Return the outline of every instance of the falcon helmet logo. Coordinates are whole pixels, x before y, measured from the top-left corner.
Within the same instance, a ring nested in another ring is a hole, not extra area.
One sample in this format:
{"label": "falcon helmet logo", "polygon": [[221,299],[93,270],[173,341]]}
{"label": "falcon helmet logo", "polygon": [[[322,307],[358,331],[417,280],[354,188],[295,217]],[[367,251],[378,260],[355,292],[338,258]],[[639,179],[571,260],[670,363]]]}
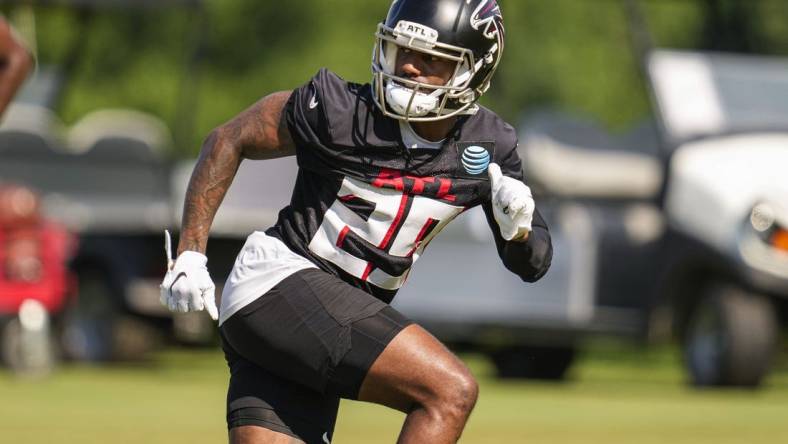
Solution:
{"label": "falcon helmet logo", "polygon": [[[489,39],[497,39],[502,42],[504,35],[503,18],[499,7],[496,0],[481,0],[477,6],[470,19],[470,23],[474,30],[478,30],[483,27],[483,35]],[[467,4],[470,4],[472,0],[466,0]]]}

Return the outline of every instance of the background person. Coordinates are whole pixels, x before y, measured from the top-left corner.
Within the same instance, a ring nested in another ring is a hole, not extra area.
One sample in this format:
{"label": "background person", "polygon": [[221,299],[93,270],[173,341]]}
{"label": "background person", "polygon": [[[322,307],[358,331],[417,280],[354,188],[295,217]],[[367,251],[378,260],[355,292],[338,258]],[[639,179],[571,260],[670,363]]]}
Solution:
{"label": "background person", "polygon": [[10,24],[6,21],[4,17],[0,16],[0,118],[6,109],[34,66],[34,60],[31,54],[18,37]]}

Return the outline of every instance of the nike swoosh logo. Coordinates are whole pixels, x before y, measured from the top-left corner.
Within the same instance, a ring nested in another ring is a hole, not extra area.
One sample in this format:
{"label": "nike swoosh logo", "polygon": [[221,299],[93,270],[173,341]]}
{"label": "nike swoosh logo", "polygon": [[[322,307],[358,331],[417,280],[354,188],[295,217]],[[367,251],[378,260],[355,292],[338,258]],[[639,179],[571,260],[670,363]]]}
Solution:
{"label": "nike swoosh logo", "polygon": [[322,437],[323,440],[325,444],[331,444],[327,434],[327,432],[325,432]]}
{"label": "nike swoosh logo", "polygon": [[313,95],[309,103],[309,109],[315,109],[318,105],[316,94],[314,95]]}
{"label": "nike swoosh logo", "polygon": [[187,276],[185,272],[180,272],[173,281],[169,289],[170,293],[172,293],[172,289],[176,282],[182,277],[186,278]]}

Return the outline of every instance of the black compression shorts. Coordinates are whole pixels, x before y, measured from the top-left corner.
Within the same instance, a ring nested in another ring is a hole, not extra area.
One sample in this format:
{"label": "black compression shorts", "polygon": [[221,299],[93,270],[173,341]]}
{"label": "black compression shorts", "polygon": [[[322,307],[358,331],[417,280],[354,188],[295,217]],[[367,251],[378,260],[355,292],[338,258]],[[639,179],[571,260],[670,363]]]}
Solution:
{"label": "black compression shorts", "polygon": [[265,294],[230,317],[221,327],[222,344],[231,374],[227,399],[227,418],[228,428],[246,425],[260,426],[298,438],[310,444],[329,442],[333,433],[340,397],[355,400],[368,370],[389,342],[411,321],[387,304],[319,269],[308,269],[297,272],[286,278]]}

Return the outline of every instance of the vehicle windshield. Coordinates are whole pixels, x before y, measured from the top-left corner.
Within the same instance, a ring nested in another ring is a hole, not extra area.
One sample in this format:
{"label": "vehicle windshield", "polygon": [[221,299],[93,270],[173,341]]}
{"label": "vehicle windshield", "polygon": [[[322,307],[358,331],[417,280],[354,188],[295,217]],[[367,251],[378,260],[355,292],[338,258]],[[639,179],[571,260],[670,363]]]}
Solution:
{"label": "vehicle windshield", "polygon": [[737,55],[718,53],[658,50],[652,53],[648,62],[648,71],[657,108],[668,140],[676,143],[700,137],[747,131],[768,130],[788,130],[788,58]]}

